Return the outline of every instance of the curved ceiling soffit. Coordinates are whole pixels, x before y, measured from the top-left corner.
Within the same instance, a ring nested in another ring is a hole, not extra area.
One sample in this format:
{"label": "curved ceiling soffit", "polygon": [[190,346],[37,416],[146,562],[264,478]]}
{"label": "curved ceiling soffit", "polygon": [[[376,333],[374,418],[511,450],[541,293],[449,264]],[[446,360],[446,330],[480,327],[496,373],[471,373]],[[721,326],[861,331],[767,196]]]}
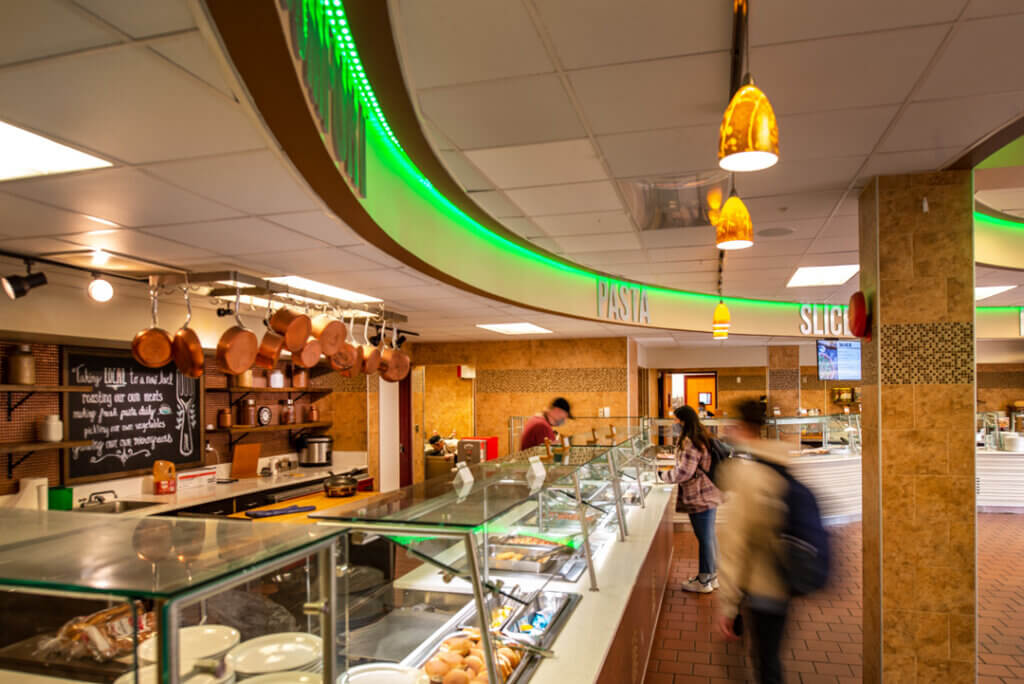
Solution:
{"label": "curved ceiling soffit", "polygon": [[[359,74],[374,84],[373,94],[386,116],[379,129],[367,124],[364,138],[389,149],[391,168],[375,159],[378,175],[368,179],[371,189],[391,183],[392,194],[371,191],[360,199],[358,183],[341,172],[320,125],[321,115],[303,83],[301,62],[293,56],[292,46],[298,38],[282,5],[297,10],[322,5],[318,0],[283,0],[279,2],[239,3],[232,0],[205,0],[206,10],[222,47],[247,89],[252,104],[289,159],[327,206],[367,241],[410,267],[468,292],[542,312],[590,320],[610,320],[599,313],[601,282],[641,289],[651,297],[650,307],[668,312],[643,323],[634,299],[629,318],[610,321],[620,324],[710,332],[713,309],[720,297],[639,283],[589,269],[542,250],[507,230],[483,211],[459,187],[436,156],[423,133],[403,80],[385,1],[349,1],[346,16],[353,40],[360,48]],[[725,297],[733,312],[733,333],[794,335],[798,303]],[[452,261],[453,254],[437,251],[447,230],[461,229],[463,242],[453,244],[472,258]],[[433,208],[430,216],[420,213],[419,218],[434,222],[427,228],[408,226],[416,200],[422,213],[425,194]],[[419,195],[400,207],[404,194]],[[387,35],[389,40],[373,40],[365,37]],[[447,258],[444,269],[436,265]]]}

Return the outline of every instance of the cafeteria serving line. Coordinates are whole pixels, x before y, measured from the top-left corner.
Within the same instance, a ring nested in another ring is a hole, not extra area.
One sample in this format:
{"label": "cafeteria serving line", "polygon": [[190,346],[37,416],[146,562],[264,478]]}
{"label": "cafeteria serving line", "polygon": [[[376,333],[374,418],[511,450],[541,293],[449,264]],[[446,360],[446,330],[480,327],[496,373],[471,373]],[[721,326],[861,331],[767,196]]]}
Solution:
{"label": "cafeteria serving line", "polygon": [[[0,7],[0,521],[0,680],[15,682],[396,683],[769,681],[777,657],[788,681],[965,681],[1024,678],[1011,563],[1024,548],[1017,524],[1024,509],[1024,99],[1010,86],[1024,9],[980,0],[876,3],[802,11],[768,2],[380,0],[159,0],[141,3],[51,0]],[[703,594],[685,592],[698,568],[687,489],[664,483],[688,453],[673,415],[687,405],[724,447],[758,436],[814,501],[834,563],[825,586],[786,601],[792,610],[777,653],[723,640],[718,613],[737,595],[728,547],[742,528],[729,478],[714,528],[727,547]]]}

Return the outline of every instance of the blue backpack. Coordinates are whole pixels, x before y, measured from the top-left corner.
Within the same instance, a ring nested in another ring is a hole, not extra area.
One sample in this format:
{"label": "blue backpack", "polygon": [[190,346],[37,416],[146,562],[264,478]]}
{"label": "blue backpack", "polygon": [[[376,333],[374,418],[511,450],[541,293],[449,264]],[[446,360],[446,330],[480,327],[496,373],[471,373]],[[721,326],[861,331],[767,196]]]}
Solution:
{"label": "blue backpack", "polygon": [[807,486],[797,479],[782,465],[759,461],[781,475],[786,480],[788,487],[784,500],[787,510],[787,516],[780,533],[782,549],[779,561],[792,596],[804,596],[825,587],[829,578],[830,562],[829,536],[824,526],[816,498]]}

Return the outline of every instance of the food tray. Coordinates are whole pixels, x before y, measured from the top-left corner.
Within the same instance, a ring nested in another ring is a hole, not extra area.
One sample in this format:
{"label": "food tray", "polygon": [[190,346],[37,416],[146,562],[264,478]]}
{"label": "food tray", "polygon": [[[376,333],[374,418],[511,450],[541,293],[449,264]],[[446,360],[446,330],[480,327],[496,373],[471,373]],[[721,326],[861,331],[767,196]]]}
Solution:
{"label": "food tray", "polygon": [[[535,597],[531,602],[520,607],[502,631],[509,636],[509,642],[523,641],[542,648],[548,648],[559,630],[567,609],[574,608],[578,595],[553,592],[543,592]],[[529,625],[533,615],[540,611],[548,617],[548,625],[542,629],[532,629]]]}
{"label": "food tray", "polygon": [[[540,573],[546,572],[556,563],[564,560],[570,550],[565,547],[555,546],[531,546],[500,544],[492,544],[490,548],[489,564],[492,569],[517,572]],[[522,554],[522,558],[517,559],[507,558],[499,558],[500,554]]]}

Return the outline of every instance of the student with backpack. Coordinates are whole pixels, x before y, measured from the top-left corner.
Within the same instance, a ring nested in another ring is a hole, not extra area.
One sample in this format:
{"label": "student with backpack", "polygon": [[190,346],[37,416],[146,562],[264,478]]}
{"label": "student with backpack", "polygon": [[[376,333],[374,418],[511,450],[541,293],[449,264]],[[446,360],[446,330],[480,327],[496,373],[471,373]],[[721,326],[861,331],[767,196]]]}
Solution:
{"label": "student with backpack", "polygon": [[716,560],[717,543],[715,529],[716,509],[722,502],[722,495],[709,474],[713,466],[712,453],[715,440],[710,436],[702,425],[695,410],[691,406],[683,405],[673,411],[680,431],[676,440],[674,468],[661,476],[664,481],[679,484],[679,499],[677,503],[677,510],[688,514],[698,543],[699,570],[697,575],[689,579],[680,586],[685,591],[700,593],[709,593],[718,587]]}
{"label": "student with backpack", "polygon": [[784,682],[779,653],[791,597],[822,588],[828,576],[828,541],[813,494],[788,472],[792,442],[762,440],[760,434],[764,419],[764,407],[760,402],[748,401],[740,406],[741,421],[733,427],[730,440],[736,451],[750,457],[728,459],[716,473],[716,479],[728,497],[725,509],[728,523],[723,530],[720,551],[719,629],[728,640],[738,640],[743,632],[740,610],[743,605],[752,640],[755,665],[761,684],[774,684]]}

